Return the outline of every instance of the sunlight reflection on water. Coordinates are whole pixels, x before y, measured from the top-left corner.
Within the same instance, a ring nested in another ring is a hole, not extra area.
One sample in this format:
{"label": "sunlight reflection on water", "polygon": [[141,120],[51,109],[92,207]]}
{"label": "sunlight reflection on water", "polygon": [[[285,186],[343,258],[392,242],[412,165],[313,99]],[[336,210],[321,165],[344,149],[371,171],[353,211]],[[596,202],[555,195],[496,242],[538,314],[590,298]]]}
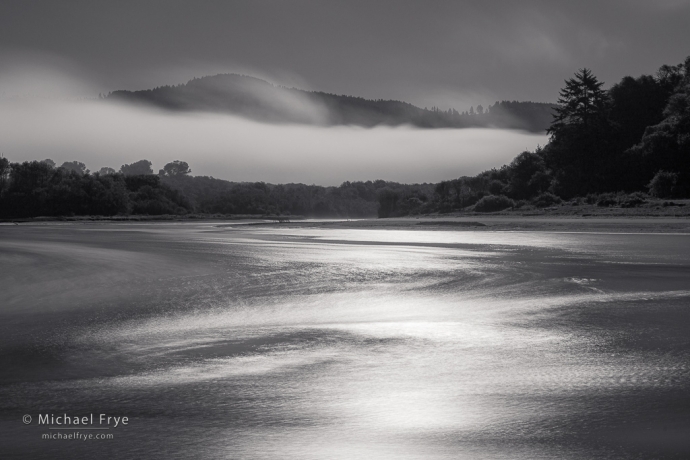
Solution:
{"label": "sunlight reflection on water", "polygon": [[[604,448],[595,450],[572,433],[589,433],[585,421],[595,405],[604,413],[624,412],[634,420],[635,410],[608,402],[622,395],[684,387],[690,379],[685,353],[617,346],[635,332],[602,325],[577,326],[590,311],[641,313],[661,305],[680,306],[690,299],[685,272],[676,267],[688,263],[690,236],[560,234],[373,230],[247,229],[218,232],[187,232],[183,237],[157,228],[154,233],[142,232],[142,242],[166,237],[161,247],[146,246],[153,254],[200,272],[189,278],[172,272],[152,284],[170,288],[128,314],[71,327],[63,358],[65,363],[87,362],[90,372],[76,370],[77,378],[20,383],[4,391],[28,405],[27,393],[46,407],[59,407],[54,391],[94,404],[109,405],[159,423],[141,428],[161,436],[173,429],[177,434],[170,447],[189,453],[191,448],[209,457],[244,458],[583,458],[624,458]],[[673,264],[675,272],[664,271],[656,280],[660,264]],[[139,437],[133,445],[148,446]],[[619,266],[620,261],[641,264]]]}

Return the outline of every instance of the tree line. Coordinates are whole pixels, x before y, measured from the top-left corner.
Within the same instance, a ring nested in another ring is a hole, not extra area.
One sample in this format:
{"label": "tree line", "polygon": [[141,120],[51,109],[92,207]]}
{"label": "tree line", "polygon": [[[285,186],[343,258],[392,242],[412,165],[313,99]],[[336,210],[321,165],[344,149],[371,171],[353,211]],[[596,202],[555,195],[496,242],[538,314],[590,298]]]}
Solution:
{"label": "tree line", "polygon": [[589,69],[582,69],[564,83],[548,132],[549,140],[546,146],[520,153],[510,164],[483,172],[474,177],[466,176],[436,184],[432,200],[420,202],[412,190],[404,187],[388,191],[380,199],[380,217],[399,216],[417,213],[456,211],[466,209],[477,211],[493,211],[522,206],[526,204],[543,207],[578,198],[603,205],[637,206],[649,195],[660,198],[690,198],[690,56],[682,64],[664,65],[653,75],[645,75],[635,78],[627,76],[607,90]]}
{"label": "tree line", "polygon": [[371,217],[377,215],[379,193],[387,187],[405,187],[401,184],[383,181],[346,182],[337,187],[296,184],[273,185],[261,182],[247,183],[232,182],[205,176],[192,176],[187,162],[177,160],[169,163],[155,175],[149,160],[143,160],[121,167],[118,171],[105,167],[94,173],[89,172],[83,163],[77,161],[65,162],[58,168],[52,160],[11,163],[5,158],[0,158],[0,218],[22,218],[44,216],[64,216],[167,215],[212,214],[235,215],[293,215],[319,217]]}
{"label": "tree line", "polygon": [[[152,174],[150,167],[151,163],[145,160],[129,165],[123,165],[119,173],[110,168],[103,168],[98,172],[91,174],[82,162],[67,162],[57,168],[52,160],[11,163],[5,158],[0,158],[0,217],[7,218],[24,217],[90,215],[106,216],[136,214],[158,215],[165,214],[184,214],[193,210],[190,202],[183,194],[161,182],[160,176]],[[145,174],[138,174],[145,170]]]}

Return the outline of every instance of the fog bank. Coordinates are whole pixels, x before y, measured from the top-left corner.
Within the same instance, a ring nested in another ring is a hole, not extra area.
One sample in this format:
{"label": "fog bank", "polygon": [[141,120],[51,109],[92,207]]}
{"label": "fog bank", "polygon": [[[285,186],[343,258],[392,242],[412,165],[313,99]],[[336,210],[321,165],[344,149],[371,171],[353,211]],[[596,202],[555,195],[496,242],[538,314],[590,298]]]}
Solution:
{"label": "fog bank", "polygon": [[70,100],[16,99],[0,103],[0,152],[12,161],[52,159],[59,165],[64,161],[79,160],[94,172],[106,165],[118,169],[120,165],[143,159],[152,160],[154,172],[170,161],[178,159],[189,162],[194,175],[206,175],[234,181],[262,181],[274,183],[298,182],[322,185],[337,185],[345,181],[382,179],[408,183],[440,181],[473,174],[507,163],[520,152],[546,143],[547,136],[515,131],[487,129],[419,129],[408,127],[378,127],[369,129],[349,126],[329,127],[265,124],[227,115],[192,113],[170,113],[98,100]]}

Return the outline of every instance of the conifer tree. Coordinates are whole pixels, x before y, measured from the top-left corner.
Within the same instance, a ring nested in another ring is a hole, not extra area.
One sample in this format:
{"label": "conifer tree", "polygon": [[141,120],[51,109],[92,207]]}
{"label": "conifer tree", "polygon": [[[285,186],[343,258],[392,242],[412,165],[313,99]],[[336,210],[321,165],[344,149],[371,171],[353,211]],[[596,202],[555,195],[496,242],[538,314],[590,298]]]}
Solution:
{"label": "conifer tree", "polygon": [[576,72],[575,76],[565,81],[566,85],[561,89],[558,101],[559,106],[556,111],[552,124],[548,131],[551,136],[556,135],[567,126],[577,126],[588,129],[594,120],[604,118],[607,94],[602,88],[604,82],[599,82],[589,69],[584,68]]}
{"label": "conifer tree", "polygon": [[567,197],[601,191],[609,182],[616,169],[610,142],[611,129],[607,114],[608,106],[608,93],[602,89],[603,83],[596,78],[589,69],[584,68],[576,72],[575,76],[565,81],[565,87],[560,91],[559,106],[556,110],[551,126],[547,131],[552,138],[545,152],[548,165],[553,172],[556,179],[554,189],[559,195]]}

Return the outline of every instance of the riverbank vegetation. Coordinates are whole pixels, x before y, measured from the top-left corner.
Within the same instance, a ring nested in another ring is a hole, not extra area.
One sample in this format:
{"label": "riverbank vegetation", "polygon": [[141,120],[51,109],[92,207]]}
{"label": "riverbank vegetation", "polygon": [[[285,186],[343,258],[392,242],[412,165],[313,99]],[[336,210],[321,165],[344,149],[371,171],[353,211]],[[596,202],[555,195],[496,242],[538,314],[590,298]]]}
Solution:
{"label": "riverbank vegetation", "polygon": [[650,199],[690,198],[690,57],[679,65],[663,65],[654,76],[626,77],[606,91],[589,69],[582,69],[565,82],[549,132],[550,140],[546,146],[520,153],[510,164],[471,177],[466,176],[436,184],[433,196],[423,203],[406,188],[385,192],[379,213],[381,217],[407,215],[411,213],[448,212],[468,210],[489,212],[527,207],[543,208],[564,203],[585,203],[626,208],[640,206]]}

